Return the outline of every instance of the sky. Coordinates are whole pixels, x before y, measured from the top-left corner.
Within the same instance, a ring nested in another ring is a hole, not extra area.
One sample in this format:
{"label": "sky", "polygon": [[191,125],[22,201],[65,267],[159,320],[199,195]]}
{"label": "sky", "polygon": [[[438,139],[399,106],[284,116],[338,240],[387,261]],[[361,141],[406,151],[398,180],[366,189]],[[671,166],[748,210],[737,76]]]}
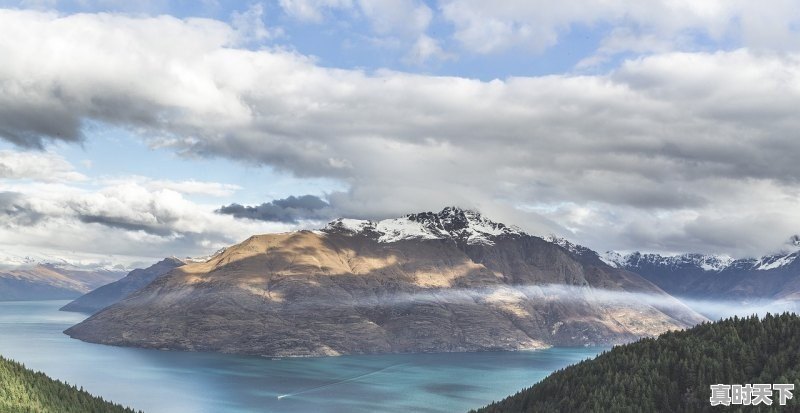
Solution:
{"label": "sky", "polygon": [[303,0],[241,1],[0,0],[0,261],[27,256],[56,256],[77,262],[139,263],[167,256],[201,256],[259,233],[315,228],[336,217],[382,219],[454,205],[479,210],[491,219],[518,226],[534,235],[556,234],[599,251],[697,252],[746,257],[779,251],[800,228],[800,116],[800,3],[794,1],[680,0],[486,1],[468,0]]}

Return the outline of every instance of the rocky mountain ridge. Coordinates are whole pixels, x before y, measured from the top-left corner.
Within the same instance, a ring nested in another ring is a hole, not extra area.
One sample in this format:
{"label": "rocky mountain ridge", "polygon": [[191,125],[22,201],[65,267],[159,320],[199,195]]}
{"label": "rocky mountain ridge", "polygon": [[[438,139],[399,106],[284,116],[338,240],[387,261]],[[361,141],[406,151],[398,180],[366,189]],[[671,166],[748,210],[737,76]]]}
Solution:
{"label": "rocky mountain ridge", "polygon": [[103,270],[91,271],[67,269],[51,264],[36,264],[29,266],[24,266],[9,270],[0,270],[0,301],[49,300],[75,298],[105,284],[119,279],[124,273],[120,272]]}
{"label": "rocky mountain ridge", "polygon": [[450,239],[461,243],[477,245],[479,244],[492,245],[495,239],[527,235],[519,228],[492,221],[484,217],[476,211],[454,207],[446,207],[440,213],[426,212],[406,215],[405,217],[375,221],[340,218],[329,223],[322,231],[329,233],[337,233],[361,235],[375,239],[379,242],[386,243],[396,242],[402,240],[425,239]]}
{"label": "rocky mountain ridge", "polygon": [[[374,353],[509,350],[546,347],[552,345],[593,345],[618,343],[692,325],[705,319],[637,274],[609,266],[599,260],[579,259],[562,247],[485,218],[476,212],[448,207],[439,213],[422,213],[385,221],[336,220],[320,231],[258,235],[230,247],[205,262],[190,263],[167,272],[144,287],[66,331],[72,337],[97,343],[181,350],[213,351],[274,356],[308,356]],[[617,301],[607,297],[629,297],[637,298]],[[657,298],[650,304],[641,297]]]}
{"label": "rocky mountain ridge", "polygon": [[79,297],[61,308],[62,311],[69,311],[87,313],[94,313],[125,298],[132,293],[144,287],[158,277],[163,275],[175,268],[184,265],[187,261],[182,260],[175,257],[169,257],[147,268],[133,270],[124,277],[111,283],[101,286]]}
{"label": "rocky mountain ridge", "polygon": [[693,253],[670,255],[637,252],[622,254],[611,251],[599,254],[589,249],[557,237],[550,237],[548,240],[562,246],[576,256],[597,258],[611,266],[637,273],[671,294],[679,297],[709,299],[721,299],[745,302],[751,302],[767,300],[794,300],[800,297],[800,237],[792,236],[783,251],[756,258],[743,258],[735,259],[727,256]]}

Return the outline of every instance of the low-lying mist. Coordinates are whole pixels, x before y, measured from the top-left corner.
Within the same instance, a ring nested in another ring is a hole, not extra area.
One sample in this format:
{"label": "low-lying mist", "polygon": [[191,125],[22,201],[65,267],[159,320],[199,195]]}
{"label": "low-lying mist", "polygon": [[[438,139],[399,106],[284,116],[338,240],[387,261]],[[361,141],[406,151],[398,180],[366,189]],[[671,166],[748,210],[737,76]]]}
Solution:
{"label": "low-lying mist", "polygon": [[[309,307],[318,309],[354,307],[358,308],[391,307],[428,304],[473,304],[478,303],[504,305],[528,304],[583,303],[606,306],[623,306],[635,309],[650,307],[669,312],[673,310],[678,314],[687,314],[693,311],[711,320],[734,316],[763,315],[767,313],[800,312],[799,302],[788,300],[733,300],[703,299],[671,296],[665,293],[642,291],[637,292],[614,290],[584,286],[556,284],[536,285],[496,285],[465,288],[453,287],[424,288],[413,291],[388,292],[352,291],[323,296],[305,295],[292,296],[290,288],[267,293],[248,286],[247,291],[260,296],[274,306]],[[157,301],[159,305],[169,305],[191,295],[190,291],[184,290],[127,299],[121,304],[127,306],[148,305]]]}
{"label": "low-lying mist", "polygon": [[764,299],[738,300],[703,299],[673,296],[663,293],[619,291],[592,287],[556,284],[543,285],[511,285],[469,288],[432,289],[418,292],[383,295],[357,299],[356,305],[406,305],[416,303],[466,303],[482,301],[512,302],[522,300],[540,300],[548,302],[585,302],[596,304],[612,305],[633,307],[647,306],[665,309],[683,309],[687,307],[711,320],[735,316],[762,315],[768,313],[797,312],[800,308],[799,302],[788,300],[768,300]]}

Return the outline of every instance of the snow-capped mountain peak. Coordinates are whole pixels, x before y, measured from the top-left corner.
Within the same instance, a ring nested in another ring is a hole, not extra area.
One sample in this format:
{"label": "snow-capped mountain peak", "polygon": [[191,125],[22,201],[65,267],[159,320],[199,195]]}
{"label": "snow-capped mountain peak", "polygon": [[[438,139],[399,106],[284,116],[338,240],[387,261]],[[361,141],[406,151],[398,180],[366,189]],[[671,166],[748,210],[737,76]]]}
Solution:
{"label": "snow-capped mountain peak", "polygon": [[341,233],[358,234],[376,238],[381,242],[388,243],[411,239],[452,239],[470,244],[492,245],[497,237],[518,235],[525,234],[518,228],[509,226],[489,220],[476,211],[463,209],[455,207],[447,207],[438,213],[426,212],[411,214],[398,218],[387,219],[376,221],[341,218],[331,222],[321,231],[331,233],[336,232]]}
{"label": "snow-capped mountain peak", "polygon": [[752,269],[759,270],[769,270],[783,267],[793,263],[800,255],[800,251],[786,252],[785,251],[781,253],[762,257],[756,260],[753,260]]}
{"label": "snow-capped mountain peak", "polygon": [[624,255],[613,251],[609,251],[601,255],[614,263],[615,267],[626,268],[639,268],[647,266],[654,266],[672,268],[678,268],[695,267],[704,271],[719,272],[729,267],[735,260],[729,256],[693,253],[670,255],[665,255],[636,252]]}
{"label": "snow-capped mountain peak", "polygon": [[618,252],[614,251],[605,251],[607,252],[597,254],[601,261],[602,261],[613,268],[623,268],[624,266],[625,256],[624,256]]}
{"label": "snow-capped mountain peak", "polygon": [[544,240],[554,244],[558,245],[572,253],[580,256],[590,252],[596,254],[593,250],[578,244],[576,244],[564,238],[559,237],[553,234],[551,234],[544,238]]}
{"label": "snow-capped mountain peak", "polygon": [[39,266],[48,266],[65,270],[94,271],[127,271],[131,270],[130,266],[126,266],[118,263],[114,263],[106,259],[72,259],[53,254],[43,253],[20,255],[8,253],[3,253],[0,256],[0,270],[8,269],[9,270]]}
{"label": "snow-capped mountain peak", "polygon": [[745,258],[735,259],[727,255],[720,255],[693,253],[677,254],[665,254],[635,252],[626,254],[615,251],[607,251],[603,253],[598,253],[588,248],[551,234],[543,239],[549,242],[556,244],[576,255],[583,256],[594,254],[606,264],[614,268],[623,268],[635,271],[644,268],[697,269],[701,271],[719,273],[728,269],[765,271],[782,268],[794,263],[800,256],[800,234],[790,237],[783,251],[770,255],[766,255],[759,258]]}
{"label": "snow-capped mountain peak", "polygon": [[613,268],[624,268],[624,257],[616,251],[608,251],[604,253],[599,253],[591,249],[564,239],[552,234],[544,238],[547,241],[558,245],[576,255],[583,256],[591,255],[595,256],[607,265]]}
{"label": "snow-capped mountain peak", "polygon": [[789,238],[783,251],[775,254],[764,256],[756,260],[753,260],[752,269],[759,270],[769,270],[783,267],[793,263],[800,255],[800,236],[794,235]]}
{"label": "snow-capped mountain peak", "polygon": [[735,259],[726,255],[718,255],[691,253],[676,255],[665,255],[636,252],[624,255],[613,251],[600,254],[600,258],[608,264],[615,267],[633,269],[646,267],[681,268],[695,267],[704,271],[713,272],[721,272],[728,269],[765,271],[781,268],[792,264],[800,255],[800,250],[789,252],[785,251],[777,254],[763,256],[759,258],[745,258]]}

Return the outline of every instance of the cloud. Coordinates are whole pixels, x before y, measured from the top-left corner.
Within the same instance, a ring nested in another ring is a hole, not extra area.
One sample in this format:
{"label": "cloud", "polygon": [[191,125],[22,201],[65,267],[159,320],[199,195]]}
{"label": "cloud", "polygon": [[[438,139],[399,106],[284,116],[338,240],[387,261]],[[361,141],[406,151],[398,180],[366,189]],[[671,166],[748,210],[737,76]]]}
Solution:
{"label": "cloud", "polygon": [[[384,70],[369,72],[321,67],[312,58],[280,49],[249,50],[238,47],[235,28],[212,20],[118,16],[108,14],[60,16],[56,14],[3,10],[0,19],[5,35],[0,41],[0,53],[9,64],[0,65],[0,118],[16,119],[0,132],[7,141],[34,147],[48,140],[82,140],[82,124],[88,120],[129,128],[154,145],[187,156],[226,157],[251,165],[264,165],[302,177],[329,177],[343,183],[350,189],[327,196],[333,208],[342,215],[377,219],[454,204],[493,211],[534,233],[556,232],[594,248],[645,249],[697,248],[703,252],[754,253],[779,245],[800,226],[797,214],[800,141],[794,138],[800,122],[793,109],[800,104],[800,54],[742,49],[722,52],[664,52],[627,60],[609,73],[508,78],[486,82],[468,78],[427,76]],[[80,214],[162,227],[189,226],[189,217],[171,220],[167,210],[133,199],[135,210],[94,210],[106,202],[101,199],[83,206]],[[209,223],[232,216],[214,213],[211,206],[199,221]],[[177,192],[165,190],[158,194],[165,200]],[[524,212],[501,213],[519,205]],[[631,5],[633,16],[646,12]]]}
{"label": "cloud", "polygon": [[421,1],[411,0],[280,0],[279,4],[287,15],[302,21],[319,23],[323,21],[327,13],[338,11],[347,11],[354,17],[358,16],[364,18],[369,24],[373,32],[382,36],[402,36],[414,38],[425,31],[433,18],[433,10]]}
{"label": "cloud", "polygon": [[424,32],[429,25],[433,17],[433,12],[424,2],[409,0],[359,0],[358,3],[361,11],[370,23],[374,31],[379,34],[404,34],[412,37]]}
{"label": "cloud", "polygon": [[440,45],[438,41],[426,35],[422,34],[418,38],[404,59],[406,63],[417,65],[422,65],[432,60],[436,60],[440,61],[454,59],[454,55],[445,51]]}
{"label": "cloud", "polygon": [[285,13],[290,16],[303,21],[317,22],[318,23],[322,21],[324,17],[324,13],[329,10],[344,9],[349,9],[353,7],[353,0],[279,0],[279,4]]}
{"label": "cloud", "polygon": [[0,198],[0,249],[23,256],[28,251],[54,251],[61,256],[90,255],[113,255],[116,262],[141,261],[141,257],[157,258],[170,255],[185,256],[204,255],[258,233],[280,232],[299,228],[291,224],[259,222],[241,222],[229,216],[214,213],[214,206],[195,203],[177,192],[166,189],[154,192],[132,181],[128,183],[100,187],[96,190],[71,187],[65,188],[48,184],[42,187],[25,187],[28,192],[9,194],[6,190]]}
{"label": "cloud", "polygon": [[[571,0],[555,2],[516,0],[499,3],[474,0],[440,0],[439,4],[443,17],[455,26],[454,37],[466,50],[477,53],[492,53],[515,47],[539,52],[557,44],[561,37],[578,27],[594,28],[608,26],[614,28],[610,36],[617,37],[619,28],[642,39],[629,44],[632,51],[650,43],[657,50],[666,42],[688,37],[694,39],[690,45],[697,46],[708,39],[722,43],[726,40],[751,48],[773,50],[797,49],[800,32],[796,29],[800,18],[800,5],[790,0],[773,0],[757,3],[742,1],[713,0],[700,2],[656,0],[645,3],[632,0],[605,1],[601,0]],[[604,53],[622,45],[612,40],[606,42]]]}
{"label": "cloud", "polygon": [[618,54],[627,53],[641,54],[666,53],[676,50],[683,50],[695,48],[692,37],[688,34],[678,34],[665,38],[653,33],[642,33],[627,27],[620,27],[614,29],[602,39],[600,46],[593,54],[583,59],[576,64],[576,69],[592,69],[606,63]]}
{"label": "cloud", "polygon": [[199,181],[193,179],[180,181],[148,178],[143,176],[126,176],[121,178],[105,178],[100,180],[103,185],[110,185],[123,184],[134,182],[151,191],[157,191],[165,189],[171,190],[182,194],[215,197],[230,197],[238,191],[242,189],[239,185],[215,182]]}
{"label": "cloud", "polygon": [[82,222],[91,224],[94,223],[104,225],[112,228],[116,228],[131,231],[142,231],[149,234],[160,236],[172,235],[172,231],[168,227],[157,222],[151,223],[145,223],[137,222],[126,217],[105,216],[101,215],[79,214],[78,217]]}
{"label": "cloud", "polygon": [[[231,217],[214,213],[214,207],[191,200],[189,196],[229,196],[239,187],[213,182],[156,180],[137,176],[73,180],[32,180],[30,174],[18,173],[0,181],[0,248],[5,254],[0,263],[10,257],[43,256],[64,258],[68,261],[118,263],[132,265],[169,255],[186,256],[204,255],[241,240],[255,233],[265,233],[298,229],[297,225],[275,222],[242,222]],[[52,160],[50,154],[25,152],[5,151],[6,158],[25,160],[28,155],[40,155]],[[63,158],[54,158],[61,171],[73,171],[72,166]],[[12,261],[27,261],[21,258]]]}
{"label": "cloud", "polygon": [[64,158],[56,154],[48,152],[22,152],[7,150],[0,150],[0,179],[28,179],[47,182],[59,182],[82,181],[88,179],[84,175],[74,170],[73,166],[67,162]]}
{"label": "cloud", "polygon": [[0,225],[12,227],[19,226],[28,226],[36,224],[43,218],[43,214],[36,211],[31,207],[21,194],[13,192],[0,192]]}
{"label": "cloud", "polygon": [[251,42],[261,42],[283,35],[282,30],[278,29],[271,29],[266,26],[263,19],[264,15],[264,10],[263,5],[259,3],[254,3],[245,12],[233,12],[231,16],[231,25],[238,33],[242,42],[246,43]]}
{"label": "cloud", "polygon": [[335,218],[335,214],[329,204],[316,196],[310,195],[304,195],[298,197],[292,196],[282,199],[278,199],[255,206],[245,206],[235,203],[220,208],[215,211],[220,214],[232,215],[237,218],[245,218],[254,220],[289,223],[297,223],[304,220],[326,220]]}
{"label": "cloud", "polygon": [[148,234],[164,237],[178,237],[189,234],[194,234],[218,239],[231,239],[229,229],[223,228],[231,222],[213,213],[211,209],[195,203],[183,197],[181,193],[169,189],[153,190],[138,184],[134,180],[104,187],[97,191],[77,194],[57,201],[65,208],[65,214],[74,216],[82,222],[102,225],[132,231],[141,231]]}

